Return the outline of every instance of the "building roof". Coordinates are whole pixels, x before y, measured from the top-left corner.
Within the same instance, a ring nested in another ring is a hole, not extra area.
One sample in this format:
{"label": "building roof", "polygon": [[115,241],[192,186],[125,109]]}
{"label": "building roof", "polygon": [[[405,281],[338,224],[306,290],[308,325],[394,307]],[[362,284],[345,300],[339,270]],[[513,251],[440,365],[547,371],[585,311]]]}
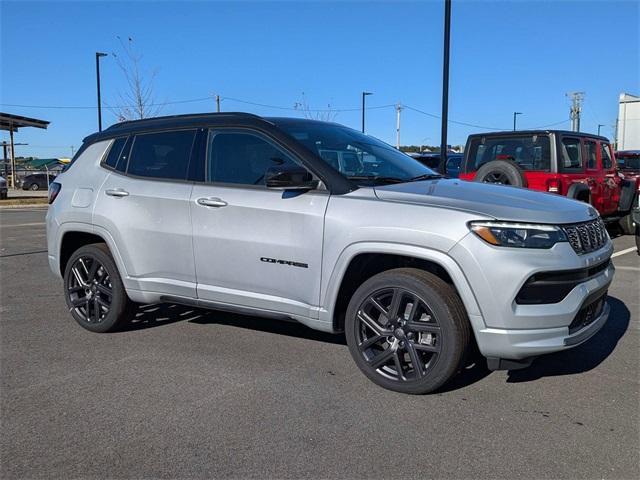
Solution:
{"label": "building roof", "polygon": [[43,120],[0,112],[0,130],[12,131],[16,132],[19,128],[32,127],[46,129],[50,122]]}

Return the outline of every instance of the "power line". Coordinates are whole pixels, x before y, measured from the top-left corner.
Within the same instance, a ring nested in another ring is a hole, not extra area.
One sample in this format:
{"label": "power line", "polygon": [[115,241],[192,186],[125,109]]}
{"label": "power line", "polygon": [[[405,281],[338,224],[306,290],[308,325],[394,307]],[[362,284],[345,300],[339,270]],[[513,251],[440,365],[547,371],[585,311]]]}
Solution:
{"label": "power line", "polygon": [[[449,119],[448,122],[450,123],[462,125],[471,127],[484,129],[489,130],[507,130],[503,128],[484,126],[480,125],[463,122]],[[434,118],[439,119],[443,118],[441,116],[434,114],[403,104],[403,107],[425,115]]]}

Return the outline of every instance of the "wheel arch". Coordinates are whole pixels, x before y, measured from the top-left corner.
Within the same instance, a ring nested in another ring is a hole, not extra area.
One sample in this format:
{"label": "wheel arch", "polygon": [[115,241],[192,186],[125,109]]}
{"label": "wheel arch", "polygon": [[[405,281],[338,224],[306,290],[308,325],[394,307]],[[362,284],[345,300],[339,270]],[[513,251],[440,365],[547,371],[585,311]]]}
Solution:
{"label": "wheel arch", "polygon": [[591,196],[591,192],[587,184],[581,183],[573,183],[569,188],[567,192],[567,197],[573,199],[586,202],[586,203],[590,203]]}
{"label": "wheel arch", "polygon": [[106,244],[117,266],[119,272],[124,282],[126,281],[126,271],[124,264],[118,250],[112,237],[103,229],[84,224],[69,223],[61,225],[62,231],[60,237],[60,244],[58,250],[58,262],[60,274],[63,278],[67,262],[76,250],[82,246],[94,243],[102,243]]}
{"label": "wheel arch", "polygon": [[322,303],[325,307],[326,321],[331,322],[334,331],[341,331],[344,324],[344,316],[349,300],[357,288],[367,279],[374,275],[391,269],[409,267],[421,269],[434,274],[448,283],[454,288],[460,297],[469,315],[480,316],[480,309],[472,291],[462,271],[455,261],[445,253],[420,247],[377,243],[375,244],[356,244],[349,247],[341,254],[327,283],[324,298]]}

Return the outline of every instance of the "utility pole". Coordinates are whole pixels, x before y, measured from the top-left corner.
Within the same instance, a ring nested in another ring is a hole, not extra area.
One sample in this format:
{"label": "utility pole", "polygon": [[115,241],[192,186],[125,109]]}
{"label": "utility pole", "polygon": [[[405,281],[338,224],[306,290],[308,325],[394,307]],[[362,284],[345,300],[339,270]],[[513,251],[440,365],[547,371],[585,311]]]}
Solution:
{"label": "utility pole", "polygon": [[607,126],[604,124],[598,124],[597,129],[597,134],[600,135],[602,125],[603,126]]}
{"label": "utility pole", "polygon": [[401,116],[402,106],[399,102],[396,106],[396,121],[396,147],[399,151],[400,147],[400,132]]}
{"label": "utility pole", "polygon": [[363,91],[362,94],[362,133],[365,133],[365,100],[366,96],[371,95],[373,94],[370,92]]}
{"label": "utility pole", "polygon": [[583,92],[571,92],[566,95],[572,98],[572,104],[570,110],[570,118],[572,122],[572,131],[576,132],[580,132],[580,116],[585,93]]}
{"label": "utility pole", "polygon": [[215,98],[216,100],[216,112],[220,113],[218,112],[222,111],[220,109],[220,96],[218,95],[217,94]]}
{"label": "utility pole", "polygon": [[442,99],[442,113],[441,136],[440,163],[440,172],[446,176],[447,152],[448,101],[449,77],[450,43],[451,4],[451,0],[445,0],[444,28],[443,63],[443,76]]}

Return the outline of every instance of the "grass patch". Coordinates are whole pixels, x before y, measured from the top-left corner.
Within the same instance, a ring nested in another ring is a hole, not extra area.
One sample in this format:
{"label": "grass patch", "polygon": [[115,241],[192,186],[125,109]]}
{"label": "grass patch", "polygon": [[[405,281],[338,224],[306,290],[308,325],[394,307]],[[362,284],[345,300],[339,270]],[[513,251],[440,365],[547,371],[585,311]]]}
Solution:
{"label": "grass patch", "polygon": [[48,205],[48,198],[40,196],[38,197],[33,197],[26,197],[12,198],[0,200],[0,207],[5,206],[10,206],[33,205]]}

